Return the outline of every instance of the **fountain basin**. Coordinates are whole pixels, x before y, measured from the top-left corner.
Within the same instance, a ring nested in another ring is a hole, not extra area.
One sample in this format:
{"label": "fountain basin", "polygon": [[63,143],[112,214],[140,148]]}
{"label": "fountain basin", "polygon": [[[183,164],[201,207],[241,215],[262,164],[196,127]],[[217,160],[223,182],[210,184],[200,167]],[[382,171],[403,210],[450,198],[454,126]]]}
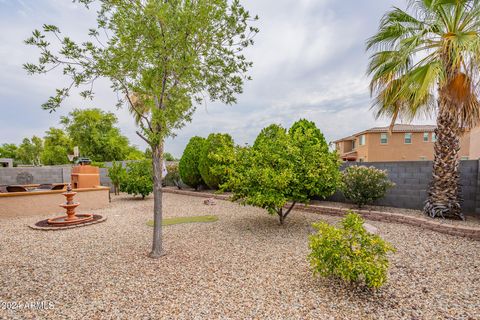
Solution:
{"label": "fountain basin", "polygon": [[50,219],[47,220],[48,223],[54,225],[69,225],[83,223],[94,220],[93,219],[93,215],[91,214],[74,214],[76,215],[72,218],[68,217],[70,216],[65,216],[57,217]]}

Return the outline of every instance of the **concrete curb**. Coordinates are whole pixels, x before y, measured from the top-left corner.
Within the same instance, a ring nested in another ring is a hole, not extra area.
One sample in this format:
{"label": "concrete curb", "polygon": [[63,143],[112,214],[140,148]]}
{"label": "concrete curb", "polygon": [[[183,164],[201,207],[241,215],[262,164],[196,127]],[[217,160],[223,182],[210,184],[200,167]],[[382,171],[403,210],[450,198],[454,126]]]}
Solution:
{"label": "concrete curb", "polygon": [[[368,220],[397,223],[414,226],[429,230],[435,231],[440,233],[463,237],[480,241],[480,228],[476,228],[465,226],[450,225],[437,220],[432,220],[427,218],[417,217],[397,213],[352,209]],[[324,214],[335,216],[344,216],[351,209],[316,205],[312,205],[296,204],[295,209],[313,213]],[[182,190],[170,188],[163,188],[163,192],[168,193],[191,196],[206,198],[214,198],[220,200],[229,200],[230,196],[223,194],[215,194],[206,192]]]}

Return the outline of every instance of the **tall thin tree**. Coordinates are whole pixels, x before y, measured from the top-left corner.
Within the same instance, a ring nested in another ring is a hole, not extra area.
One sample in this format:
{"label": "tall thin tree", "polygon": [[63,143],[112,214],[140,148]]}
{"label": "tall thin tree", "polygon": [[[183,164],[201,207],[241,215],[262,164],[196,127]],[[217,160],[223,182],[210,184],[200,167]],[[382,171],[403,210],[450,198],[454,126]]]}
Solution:
{"label": "tall thin tree", "polygon": [[[156,258],[163,255],[161,226],[162,214],[162,193],[161,186],[164,140],[191,119],[195,106],[206,99],[219,100],[227,104],[235,103],[237,94],[241,93],[248,69],[252,66],[242,52],[247,47],[253,44],[253,37],[259,30],[251,24],[257,17],[252,17],[239,1],[217,0],[76,0],[88,7],[92,6],[98,9],[98,27],[89,31],[90,41],[78,44],[67,37],[63,37],[58,27],[51,25],[43,25],[43,32],[36,30],[26,43],[37,47],[41,52],[38,64],[27,63],[23,66],[30,74],[43,73],[59,67],[63,67],[63,73],[72,79],[68,86],[60,89],[43,105],[44,109],[55,110],[69,94],[72,87],[88,86],[81,94],[84,98],[92,98],[94,81],[101,77],[109,79],[113,88],[123,100],[119,101],[120,105],[126,102],[135,115],[139,129],[137,133],[152,149],[154,180],[154,231],[151,257]],[[61,48],[55,52],[46,36],[61,43]],[[137,101],[130,100],[133,95]]]}

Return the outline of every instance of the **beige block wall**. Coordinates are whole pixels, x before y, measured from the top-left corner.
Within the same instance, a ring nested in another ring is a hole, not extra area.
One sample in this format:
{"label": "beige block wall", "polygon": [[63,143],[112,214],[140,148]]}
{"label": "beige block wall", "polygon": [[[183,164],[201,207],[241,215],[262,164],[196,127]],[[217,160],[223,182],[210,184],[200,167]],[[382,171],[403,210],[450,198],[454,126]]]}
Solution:
{"label": "beige block wall", "polygon": [[[13,193],[0,194],[0,219],[4,218],[38,216],[43,219],[65,215],[65,210],[58,205],[65,202],[65,197],[61,194],[65,191],[45,191],[43,192]],[[74,198],[75,202],[79,202],[80,206],[75,211],[79,213],[89,213],[90,210],[100,209],[109,205],[109,187],[97,187],[99,188],[79,189],[75,190],[77,193]]]}

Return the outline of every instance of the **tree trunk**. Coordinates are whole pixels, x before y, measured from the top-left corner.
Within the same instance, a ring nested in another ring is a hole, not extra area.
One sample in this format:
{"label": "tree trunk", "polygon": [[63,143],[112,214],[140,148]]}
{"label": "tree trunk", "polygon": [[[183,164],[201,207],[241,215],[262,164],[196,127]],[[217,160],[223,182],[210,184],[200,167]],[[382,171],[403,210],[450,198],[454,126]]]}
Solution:
{"label": "tree trunk", "polygon": [[461,131],[454,115],[447,110],[452,110],[456,106],[451,106],[449,101],[440,96],[439,107],[439,114],[437,119],[436,140],[434,147],[433,175],[424,209],[424,213],[432,218],[439,217],[456,217],[464,219],[461,209],[461,201],[459,177],[459,159],[458,155],[460,148],[460,137]]}
{"label": "tree trunk", "polygon": [[291,205],[287,210],[288,211],[283,212],[283,208],[280,208],[278,211],[277,209],[277,213],[279,217],[280,225],[283,225],[286,218],[294,207],[296,203],[296,201],[293,201]]}
{"label": "tree trunk", "polygon": [[277,215],[278,213],[280,225],[283,225],[284,223],[284,218],[285,220],[283,213],[283,208],[279,208],[281,209],[277,210]]}
{"label": "tree trunk", "polygon": [[153,178],[154,182],[153,186],[154,206],[154,226],[153,239],[152,250],[150,254],[150,258],[158,258],[164,255],[164,252],[162,246],[162,173],[163,143],[163,139],[159,145],[152,147],[153,173]]}

